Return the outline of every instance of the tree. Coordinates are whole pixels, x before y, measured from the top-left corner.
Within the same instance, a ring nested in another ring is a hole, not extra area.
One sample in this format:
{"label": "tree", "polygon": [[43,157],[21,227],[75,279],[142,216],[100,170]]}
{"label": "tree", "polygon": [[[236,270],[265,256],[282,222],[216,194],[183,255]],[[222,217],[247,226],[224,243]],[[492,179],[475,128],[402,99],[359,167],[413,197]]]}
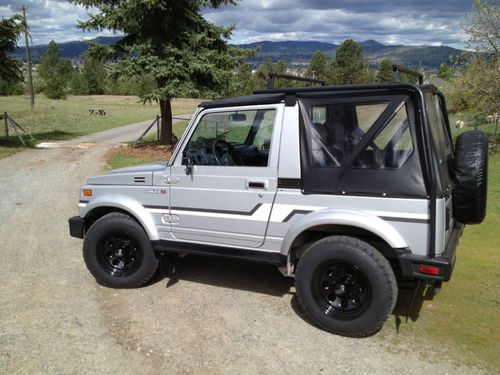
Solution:
{"label": "tree", "polygon": [[456,64],[462,74],[453,81],[450,86],[450,101],[452,110],[473,110],[489,115],[500,112],[500,11],[500,6],[494,2],[488,1],[482,2],[478,0],[474,3],[475,12],[470,23],[462,26],[469,36],[468,45],[481,54],[466,54],[463,64]]}
{"label": "tree", "polygon": [[22,30],[20,24],[20,16],[17,15],[10,18],[0,20],[0,81],[3,81],[7,85],[11,84],[14,85],[24,80],[23,79],[21,68],[21,62],[9,56],[9,52],[13,52],[17,47],[17,42],[19,35]]}
{"label": "tree", "polygon": [[267,87],[269,79],[269,73],[274,72],[274,67],[271,57],[270,59],[269,57],[264,60],[263,64],[259,66],[256,70],[255,75],[254,74],[255,87],[260,89],[265,88]]}
{"label": "tree", "polygon": [[488,1],[475,0],[474,5],[475,11],[469,24],[462,24],[463,30],[469,35],[469,39],[467,46],[479,52],[489,54],[498,59],[500,52],[500,8],[496,1]]}
{"label": "tree", "polygon": [[326,55],[320,51],[316,51],[313,55],[306,71],[306,77],[318,79],[323,81],[327,81],[328,77],[328,61]]}
{"label": "tree", "polygon": [[437,76],[442,79],[446,81],[447,81],[451,80],[453,73],[453,68],[451,68],[448,64],[444,63],[441,63],[438,70]]}
{"label": "tree", "polygon": [[228,90],[224,94],[227,96],[250,95],[254,91],[255,87],[255,83],[254,78],[252,73],[252,69],[250,65],[244,62],[239,68],[237,72],[234,77],[233,84],[229,86]]}
{"label": "tree", "polygon": [[156,88],[141,98],[145,101],[155,100],[160,103],[161,121],[161,143],[172,144],[172,120],[171,99],[183,96],[205,96],[216,97],[226,87],[233,77],[233,71],[255,51],[245,51],[228,46],[228,41],[233,28],[218,27],[202,17],[201,10],[205,7],[217,8],[223,4],[235,4],[235,0],[195,0],[173,1],[158,0],[140,1],[78,0],[69,0],[73,3],[82,5],[92,10],[87,21],[78,23],[83,30],[97,30],[106,29],[126,34],[116,45],[108,47],[107,56],[122,56],[117,68],[127,75],[148,74],[153,76],[156,82]]}
{"label": "tree", "polygon": [[384,58],[380,63],[379,68],[377,75],[377,81],[380,82],[390,82],[392,78],[392,65],[393,65],[392,61],[388,58]]}
{"label": "tree", "polygon": [[330,81],[335,84],[357,84],[366,82],[366,72],[367,66],[361,45],[350,39],[348,39],[339,46],[336,51],[336,56],[334,61],[330,66]]}
{"label": "tree", "polygon": [[47,97],[51,99],[61,99],[65,97],[65,91],[66,83],[65,78],[62,72],[63,63],[59,53],[57,45],[53,39],[48,45],[46,52],[42,55],[38,69],[39,74],[45,83],[45,88],[44,92]]}
{"label": "tree", "polygon": [[90,54],[86,54],[83,67],[81,74],[84,82],[84,86],[87,90],[86,95],[100,95],[104,94],[106,85],[107,77],[107,72],[105,67],[102,61],[97,57],[95,57]]}

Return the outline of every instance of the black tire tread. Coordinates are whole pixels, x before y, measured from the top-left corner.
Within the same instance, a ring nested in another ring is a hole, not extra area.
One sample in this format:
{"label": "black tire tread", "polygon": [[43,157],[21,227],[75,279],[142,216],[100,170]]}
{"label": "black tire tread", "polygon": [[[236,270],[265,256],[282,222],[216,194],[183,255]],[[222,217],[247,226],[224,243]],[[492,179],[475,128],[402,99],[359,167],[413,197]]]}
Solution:
{"label": "black tire tread", "polygon": [[[132,283],[130,283],[126,286],[117,286],[102,279],[99,275],[94,272],[93,268],[89,266],[90,262],[88,258],[89,254],[84,250],[83,252],[83,256],[88,269],[100,285],[112,288],[137,288],[142,286],[148,282],[154,275],[158,267],[159,259],[155,256],[153,262],[142,278]],[[107,222],[111,220],[115,222],[120,222],[125,225],[132,225],[143,231],[143,229],[136,220],[127,214],[117,212],[113,212],[103,216],[94,222],[87,231],[86,237],[93,229],[103,224],[103,222]],[[85,241],[84,243],[84,249],[85,249]]]}
{"label": "black tire tread", "polygon": [[[322,239],[312,244],[307,248],[302,257],[306,256],[318,245],[333,243],[336,245],[342,245],[350,247],[354,247],[365,253],[374,260],[389,281],[386,286],[389,291],[389,298],[387,302],[390,306],[387,310],[387,314],[374,323],[372,328],[367,330],[350,334],[342,334],[345,336],[359,338],[371,336],[380,330],[394,309],[397,299],[398,293],[397,282],[392,268],[386,258],[372,246],[366,242],[354,237],[334,235]],[[298,280],[296,276],[295,281],[296,294],[302,308],[308,319],[322,329],[330,332],[337,333],[327,327],[316,321],[314,317],[308,309],[302,298],[298,284]],[[301,263],[299,259],[295,275],[300,274],[301,268]]]}

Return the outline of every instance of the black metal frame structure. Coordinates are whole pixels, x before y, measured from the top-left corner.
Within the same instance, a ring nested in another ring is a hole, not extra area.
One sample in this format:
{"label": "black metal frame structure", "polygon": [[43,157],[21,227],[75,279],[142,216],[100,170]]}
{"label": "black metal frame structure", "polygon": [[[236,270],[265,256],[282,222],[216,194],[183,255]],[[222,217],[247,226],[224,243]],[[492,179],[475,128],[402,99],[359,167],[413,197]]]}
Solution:
{"label": "black metal frame structure", "polygon": [[301,77],[297,76],[284,74],[270,72],[268,75],[268,88],[273,90],[276,78],[281,78],[289,80],[305,82],[314,83],[320,84],[321,86],[325,86],[325,82],[324,81],[312,78]]}

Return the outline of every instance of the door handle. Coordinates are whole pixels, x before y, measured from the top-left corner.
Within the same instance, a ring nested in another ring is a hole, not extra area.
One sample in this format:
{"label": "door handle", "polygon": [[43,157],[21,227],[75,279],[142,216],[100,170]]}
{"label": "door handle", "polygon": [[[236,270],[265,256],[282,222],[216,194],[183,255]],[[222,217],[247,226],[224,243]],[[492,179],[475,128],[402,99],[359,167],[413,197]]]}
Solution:
{"label": "door handle", "polygon": [[247,184],[248,188],[260,189],[264,189],[266,185],[265,182],[261,181],[248,181]]}

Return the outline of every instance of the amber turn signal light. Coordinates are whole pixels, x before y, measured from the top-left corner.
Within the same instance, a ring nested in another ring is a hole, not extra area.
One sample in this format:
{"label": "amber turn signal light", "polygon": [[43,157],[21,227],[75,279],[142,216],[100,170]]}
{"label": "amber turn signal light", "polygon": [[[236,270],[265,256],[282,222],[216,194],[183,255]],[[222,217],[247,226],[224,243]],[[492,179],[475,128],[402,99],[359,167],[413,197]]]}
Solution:
{"label": "amber turn signal light", "polygon": [[92,196],[92,190],[90,189],[85,189],[83,190],[82,191],[82,195],[88,197]]}

